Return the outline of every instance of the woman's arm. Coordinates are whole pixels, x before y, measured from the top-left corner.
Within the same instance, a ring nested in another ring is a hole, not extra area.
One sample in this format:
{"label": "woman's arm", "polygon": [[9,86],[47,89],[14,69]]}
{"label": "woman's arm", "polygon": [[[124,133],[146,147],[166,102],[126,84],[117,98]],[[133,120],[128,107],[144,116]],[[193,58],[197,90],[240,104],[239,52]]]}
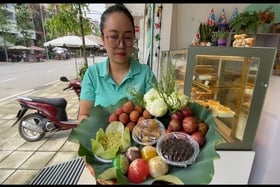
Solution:
{"label": "woman's arm", "polygon": [[80,124],[80,123],[83,119],[88,118],[89,114],[90,114],[90,110],[91,110],[93,106],[93,102],[88,100],[80,100],[79,107],[79,113],[78,120],[78,124]]}

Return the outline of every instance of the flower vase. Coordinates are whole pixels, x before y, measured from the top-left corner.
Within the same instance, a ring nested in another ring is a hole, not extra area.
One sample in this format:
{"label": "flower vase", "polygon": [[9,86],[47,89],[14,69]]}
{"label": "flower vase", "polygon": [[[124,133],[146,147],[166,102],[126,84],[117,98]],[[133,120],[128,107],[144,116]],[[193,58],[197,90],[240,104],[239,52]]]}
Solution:
{"label": "flower vase", "polygon": [[220,46],[226,46],[227,42],[227,39],[218,39],[217,43],[219,47]]}
{"label": "flower vase", "polygon": [[257,33],[264,33],[265,24],[263,23],[262,23],[258,25],[257,29]]}

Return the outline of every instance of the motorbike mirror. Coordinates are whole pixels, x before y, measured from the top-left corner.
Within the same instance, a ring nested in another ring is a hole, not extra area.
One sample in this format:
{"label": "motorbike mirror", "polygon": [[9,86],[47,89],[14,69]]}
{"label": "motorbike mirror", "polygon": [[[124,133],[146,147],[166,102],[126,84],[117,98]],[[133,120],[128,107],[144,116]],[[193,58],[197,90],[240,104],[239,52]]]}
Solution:
{"label": "motorbike mirror", "polygon": [[67,77],[63,76],[62,77],[61,75],[60,80],[64,82],[68,82],[69,81]]}

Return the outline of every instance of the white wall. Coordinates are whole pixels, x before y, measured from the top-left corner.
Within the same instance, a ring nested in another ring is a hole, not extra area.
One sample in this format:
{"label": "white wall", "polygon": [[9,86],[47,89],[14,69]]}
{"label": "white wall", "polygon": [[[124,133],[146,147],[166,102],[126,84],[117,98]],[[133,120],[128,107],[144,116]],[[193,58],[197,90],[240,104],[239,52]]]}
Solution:
{"label": "white wall", "polygon": [[[197,31],[199,26],[199,23],[207,21],[210,12],[213,7],[216,19],[217,21],[223,9],[224,8],[227,19],[229,21],[233,12],[234,8],[238,8],[238,12],[242,12],[249,4],[191,4],[183,3],[181,4],[163,4],[162,25],[161,29],[165,32],[171,33],[171,35],[162,32],[161,42],[161,50],[171,50],[187,48],[192,43],[193,37]],[[173,6],[173,15],[171,20],[170,16],[170,10],[172,13],[171,6]],[[165,41],[170,41],[171,38],[171,42],[169,45]]]}

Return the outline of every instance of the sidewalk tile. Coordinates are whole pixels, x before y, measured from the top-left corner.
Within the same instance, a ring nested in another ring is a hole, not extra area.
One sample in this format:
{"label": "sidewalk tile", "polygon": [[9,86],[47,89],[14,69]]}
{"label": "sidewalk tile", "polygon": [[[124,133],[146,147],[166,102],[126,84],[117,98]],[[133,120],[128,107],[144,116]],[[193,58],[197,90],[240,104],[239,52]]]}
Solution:
{"label": "sidewalk tile", "polygon": [[77,157],[77,151],[73,151],[75,152],[57,152],[47,165],[48,166],[50,166],[61,163],[62,162],[68,161],[73,159]]}
{"label": "sidewalk tile", "polygon": [[18,168],[23,169],[38,169],[38,170],[46,166],[47,164],[52,158],[55,154],[57,152],[36,152]]}
{"label": "sidewalk tile", "polygon": [[39,151],[58,151],[62,146],[65,142],[66,140],[67,142],[67,136],[66,138],[64,137],[52,137],[54,136],[50,137],[46,143],[39,148]]}
{"label": "sidewalk tile", "polygon": [[0,175],[0,182],[2,185],[4,181],[12,174],[14,174],[12,173],[16,171],[15,170],[7,169],[3,170],[5,169],[1,170]]}
{"label": "sidewalk tile", "polygon": [[30,184],[30,183],[34,177],[35,177],[38,172],[38,170],[17,170],[13,175],[6,180],[3,184]]}
{"label": "sidewalk tile", "polygon": [[23,139],[19,137],[15,136],[15,137],[8,138],[8,140],[0,145],[0,150],[15,150],[25,143],[26,141]]}
{"label": "sidewalk tile", "polygon": [[48,139],[44,138],[44,139],[38,141],[32,142],[25,142],[22,146],[17,149],[17,150],[26,151],[35,151],[39,149],[42,145],[46,143]]}
{"label": "sidewalk tile", "polygon": [[79,146],[79,144],[68,141],[66,142],[65,143],[61,148],[60,151],[67,151],[65,152],[70,151],[74,151],[78,152]]}
{"label": "sidewalk tile", "polygon": [[12,153],[12,151],[1,151],[0,149],[0,162],[6,158],[6,157]]}
{"label": "sidewalk tile", "polygon": [[10,169],[15,168],[15,169],[19,167],[20,167],[20,165],[26,161],[33,153],[32,151],[16,151],[12,153],[9,155],[10,156],[6,158],[0,162],[0,168]]}

